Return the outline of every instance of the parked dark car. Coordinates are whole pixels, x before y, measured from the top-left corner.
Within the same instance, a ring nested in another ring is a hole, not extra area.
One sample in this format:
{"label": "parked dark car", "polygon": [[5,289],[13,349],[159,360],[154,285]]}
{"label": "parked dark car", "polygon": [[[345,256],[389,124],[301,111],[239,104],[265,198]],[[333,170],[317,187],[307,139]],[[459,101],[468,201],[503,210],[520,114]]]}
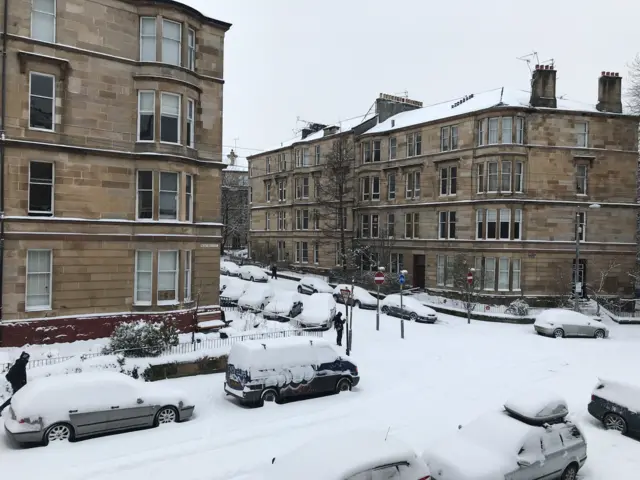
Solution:
{"label": "parked dark car", "polygon": [[294,397],[301,397],[333,392],[337,393],[348,391],[359,383],[360,378],[357,367],[350,358],[342,356],[324,339],[316,337],[298,336],[267,340],[254,340],[234,344],[229,354],[224,388],[226,393],[237,398],[244,404],[262,406],[265,401],[278,402]]}
{"label": "parked dark car", "polygon": [[629,385],[619,382],[607,380],[600,380],[592,393],[591,400],[588,406],[588,410],[591,415],[603,423],[604,427],[609,430],[619,431],[623,434],[628,434],[640,438],[640,387]]}
{"label": "parked dark car", "polygon": [[282,322],[287,322],[291,319],[297,317],[303,310],[302,296],[298,293],[294,291],[283,291],[276,293],[262,311],[263,317],[269,320],[274,320]]}

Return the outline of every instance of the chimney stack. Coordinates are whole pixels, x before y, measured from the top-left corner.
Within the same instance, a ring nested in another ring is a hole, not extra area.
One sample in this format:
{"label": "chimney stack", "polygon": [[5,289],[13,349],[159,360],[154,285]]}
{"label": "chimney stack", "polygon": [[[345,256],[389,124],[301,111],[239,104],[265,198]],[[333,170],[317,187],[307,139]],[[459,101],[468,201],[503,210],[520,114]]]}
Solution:
{"label": "chimney stack", "polygon": [[324,129],[327,126],[322,124],[316,123],[309,123],[306,127],[302,129],[301,134],[301,139],[305,139],[306,138],[310,135]]}
{"label": "chimney stack", "polygon": [[622,88],[622,78],[618,73],[602,71],[599,79],[598,90],[598,102],[596,106],[596,110],[603,112],[618,113],[622,113],[622,104],[621,100]]}
{"label": "chimney stack", "polygon": [[381,123],[385,121],[389,118],[395,115],[403,112],[422,108],[423,104],[422,102],[413,100],[403,97],[381,93],[376,101],[375,110],[378,117],[378,123]]}
{"label": "chimney stack", "polygon": [[556,89],[556,71],[552,65],[536,65],[533,73],[532,82],[532,88],[531,92],[530,105],[534,107],[557,108]]}
{"label": "chimney stack", "polygon": [[230,152],[227,157],[229,160],[229,165],[231,166],[235,166],[235,164],[237,157],[237,156],[232,148],[231,152]]}

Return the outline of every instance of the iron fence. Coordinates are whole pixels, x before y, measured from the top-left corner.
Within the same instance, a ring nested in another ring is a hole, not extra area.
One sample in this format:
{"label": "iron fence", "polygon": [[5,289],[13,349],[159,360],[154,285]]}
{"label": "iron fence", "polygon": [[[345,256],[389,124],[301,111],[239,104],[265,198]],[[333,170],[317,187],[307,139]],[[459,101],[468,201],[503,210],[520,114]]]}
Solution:
{"label": "iron fence", "polygon": [[[417,298],[421,301],[432,304],[438,307],[456,309],[466,311],[465,302],[461,300],[449,299],[431,295],[427,293],[421,293]],[[489,305],[478,303],[476,303],[472,311],[478,314],[486,313],[487,314],[501,314],[518,316],[514,309],[509,306],[503,305]],[[527,316],[534,316],[545,309],[533,307],[529,307]]]}

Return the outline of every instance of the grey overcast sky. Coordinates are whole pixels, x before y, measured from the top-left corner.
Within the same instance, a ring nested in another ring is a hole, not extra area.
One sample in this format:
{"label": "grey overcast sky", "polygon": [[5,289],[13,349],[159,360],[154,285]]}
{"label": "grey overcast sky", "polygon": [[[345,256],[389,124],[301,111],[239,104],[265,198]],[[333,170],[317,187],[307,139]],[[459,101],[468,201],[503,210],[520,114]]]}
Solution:
{"label": "grey overcast sky", "polygon": [[626,0],[539,0],[523,2],[515,0],[461,0],[445,2],[429,0],[345,0],[302,1],[297,0],[182,0],[207,15],[233,24],[225,39],[224,135],[224,155],[237,142],[237,153],[242,157],[272,148],[295,136],[294,129],[303,127],[297,118],[322,124],[365,115],[379,93],[401,94],[406,91],[410,98],[422,101],[427,105],[502,86],[529,90],[530,74],[526,63],[516,59],[536,51],[541,61],[554,59],[558,73],[557,94],[573,100],[596,104],[597,82],[601,70],[618,72],[626,77],[628,63],[640,49],[640,35],[637,28],[640,5]]}

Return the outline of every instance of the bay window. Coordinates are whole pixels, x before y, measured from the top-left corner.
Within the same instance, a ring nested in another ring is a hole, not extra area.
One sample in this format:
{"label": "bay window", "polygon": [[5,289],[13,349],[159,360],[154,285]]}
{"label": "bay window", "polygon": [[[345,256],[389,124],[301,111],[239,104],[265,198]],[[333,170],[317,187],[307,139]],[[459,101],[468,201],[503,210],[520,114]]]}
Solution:
{"label": "bay window", "polygon": [[56,0],[32,0],[31,5],[31,38],[45,42],[54,43],[56,40]]}
{"label": "bay window", "polygon": [[158,305],[169,304],[173,304],[177,302],[178,298],[178,251],[158,251],[157,297]]}
{"label": "bay window", "polygon": [[156,17],[140,17],[140,62],[156,62]]}
{"label": "bay window", "polygon": [[161,107],[160,130],[160,141],[165,143],[180,144],[181,109],[181,99],[180,95],[161,92]]}
{"label": "bay window", "polygon": [[164,19],[162,21],[162,62],[173,65],[180,66],[181,64],[182,36],[182,25],[179,23]]}
{"label": "bay window", "polygon": [[137,140],[140,142],[152,142],[155,138],[155,91],[138,91],[138,136]]}
{"label": "bay window", "polygon": [[509,240],[511,232],[510,233],[511,219],[511,209],[500,209],[500,218],[499,237],[500,239]]}
{"label": "bay window", "polygon": [[178,220],[178,198],[179,190],[178,173],[168,172],[160,172],[159,193],[159,220]]}

